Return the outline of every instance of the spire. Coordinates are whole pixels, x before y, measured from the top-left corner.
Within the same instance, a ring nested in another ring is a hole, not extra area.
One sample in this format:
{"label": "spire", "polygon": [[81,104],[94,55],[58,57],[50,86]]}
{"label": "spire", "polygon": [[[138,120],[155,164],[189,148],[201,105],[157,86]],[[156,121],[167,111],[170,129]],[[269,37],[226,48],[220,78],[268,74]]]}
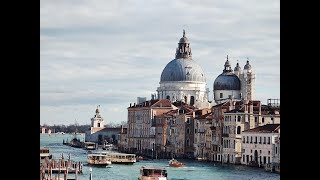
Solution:
{"label": "spire", "polygon": [[223,71],[224,72],[232,72],[231,66],[229,60],[228,61],[228,56],[227,54],[227,59],[224,66],[225,67]]}
{"label": "spire", "polygon": [[178,45],[178,48],[176,50],[175,58],[178,59],[180,58],[191,59],[192,57],[191,49],[189,40],[186,36],[185,34],[185,30],[183,28],[183,36],[184,37],[180,38]]}

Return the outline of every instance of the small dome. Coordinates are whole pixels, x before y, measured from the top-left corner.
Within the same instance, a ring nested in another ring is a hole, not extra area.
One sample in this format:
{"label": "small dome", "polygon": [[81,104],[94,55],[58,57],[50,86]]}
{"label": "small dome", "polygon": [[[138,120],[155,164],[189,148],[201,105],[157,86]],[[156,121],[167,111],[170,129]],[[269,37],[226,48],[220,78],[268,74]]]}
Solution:
{"label": "small dome", "polygon": [[234,73],[230,72],[224,72],[217,77],[214,82],[214,90],[240,90],[241,86],[240,85],[240,81],[239,79]]}
{"label": "small dome", "polygon": [[203,71],[201,67],[195,61],[191,59],[179,58],[180,59],[175,59],[169,62],[166,66],[162,72],[160,82],[171,81],[191,81],[206,82],[206,79]]}
{"label": "small dome", "polygon": [[248,60],[247,59],[246,66],[245,64],[244,69],[250,70],[251,69],[251,65],[250,65]]}
{"label": "small dome", "polygon": [[239,63],[237,63],[235,69],[234,67],[234,71],[240,71],[241,70],[241,66],[240,68]]}

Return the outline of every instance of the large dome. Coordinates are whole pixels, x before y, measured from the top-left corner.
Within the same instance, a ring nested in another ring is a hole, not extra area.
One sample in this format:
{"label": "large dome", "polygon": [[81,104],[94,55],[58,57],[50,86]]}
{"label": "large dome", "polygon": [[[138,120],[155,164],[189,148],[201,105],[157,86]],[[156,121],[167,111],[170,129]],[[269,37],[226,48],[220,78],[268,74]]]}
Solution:
{"label": "large dome", "polygon": [[206,82],[206,79],[202,69],[195,61],[191,59],[179,58],[180,59],[175,59],[168,63],[162,72],[160,82],[173,81],[189,81]]}
{"label": "large dome", "polygon": [[217,77],[214,82],[214,90],[240,90],[241,86],[240,85],[240,80],[234,73],[230,72],[224,72]]}

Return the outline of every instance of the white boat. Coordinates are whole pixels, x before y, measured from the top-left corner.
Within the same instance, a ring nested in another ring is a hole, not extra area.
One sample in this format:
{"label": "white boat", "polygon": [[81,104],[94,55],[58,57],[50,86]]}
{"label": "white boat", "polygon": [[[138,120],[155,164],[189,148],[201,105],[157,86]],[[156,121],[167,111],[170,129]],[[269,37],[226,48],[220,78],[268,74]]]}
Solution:
{"label": "white boat", "polygon": [[138,180],[168,180],[167,176],[167,172],[166,169],[163,168],[151,167],[142,166],[140,170],[140,177],[139,175]]}
{"label": "white boat", "polygon": [[112,164],[111,160],[105,155],[103,154],[98,154],[94,153],[92,154],[88,154],[87,157],[87,161],[88,165],[102,166],[106,166]]}
{"label": "white boat", "polygon": [[113,164],[131,164],[136,163],[136,155],[134,154],[119,153],[107,151],[100,151],[95,153],[100,154],[106,155],[108,159],[110,159]]}
{"label": "white boat", "polygon": [[46,159],[52,159],[52,154],[50,152],[49,148],[40,148],[40,160],[48,158]]}

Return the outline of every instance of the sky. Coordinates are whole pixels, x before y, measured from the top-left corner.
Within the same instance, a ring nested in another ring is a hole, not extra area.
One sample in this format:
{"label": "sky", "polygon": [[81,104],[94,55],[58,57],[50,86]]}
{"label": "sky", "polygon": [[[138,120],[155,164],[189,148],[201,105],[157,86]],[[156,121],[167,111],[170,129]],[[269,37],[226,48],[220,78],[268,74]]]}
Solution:
{"label": "sky", "polygon": [[77,123],[81,125],[90,124],[90,119],[94,116],[96,107],[100,105],[101,114],[107,123],[118,124],[127,120],[127,109],[131,103],[137,102],[137,97],[144,97],[151,100],[151,93],[156,93],[162,71],[169,62],[175,58],[175,51],[184,29],[189,40],[192,51],[192,57],[202,68],[205,74],[208,87],[210,91],[209,100],[213,100],[213,83],[216,77],[222,73],[227,54],[233,69],[238,61],[242,70],[248,58],[256,74],[255,97],[265,105],[269,98],[280,99],[280,0],[201,0],[197,1],[187,0],[150,0],[146,1],[128,0],[40,0],[40,124],[55,125],[62,124],[67,125]]}

